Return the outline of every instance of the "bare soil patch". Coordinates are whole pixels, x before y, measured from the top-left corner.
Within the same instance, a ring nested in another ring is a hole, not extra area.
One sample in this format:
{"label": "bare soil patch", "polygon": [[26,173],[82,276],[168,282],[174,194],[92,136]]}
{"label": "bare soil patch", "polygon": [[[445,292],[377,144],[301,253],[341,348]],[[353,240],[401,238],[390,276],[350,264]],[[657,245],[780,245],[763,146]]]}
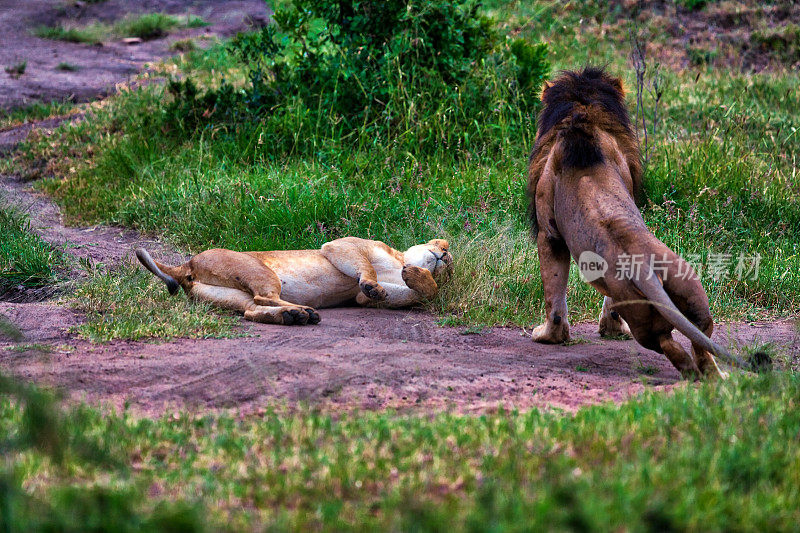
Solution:
{"label": "bare soil patch", "polygon": [[178,263],[185,261],[186,256],[175,251],[154,239],[145,237],[135,231],[126,228],[100,225],[80,227],[68,227],[64,225],[62,213],[58,206],[44,195],[31,189],[28,183],[16,175],[0,176],[0,198],[20,208],[30,216],[31,228],[47,242],[79,259],[87,259],[97,263],[116,264],[124,260],[133,261],[135,248],[141,246],[151,249],[160,257],[169,262]]}
{"label": "bare soil patch", "polygon": [[[0,312],[20,327],[33,347],[26,350],[0,340],[0,367],[22,378],[65,389],[71,398],[110,404],[118,408],[128,403],[136,413],[155,416],[171,409],[235,408],[244,412],[257,412],[274,405],[309,405],[335,410],[396,408],[428,411],[450,409],[462,412],[484,412],[502,405],[508,408],[554,407],[572,411],[586,404],[623,400],[650,387],[663,390],[686,384],[664,356],[642,349],[633,341],[607,341],[597,336],[595,324],[578,324],[573,330],[583,342],[569,346],[547,346],[534,343],[519,328],[491,328],[480,334],[465,334],[463,329],[437,326],[435,317],[416,311],[368,310],[353,308],[322,310],[322,322],[318,326],[288,327],[257,324],[248,325],[250,337],[230,339],[182,340],[166,343],[126,342],[92,345],[76,338],[65,330],[82,319],[76,312],[44,303],[22,304],[0,303]],[[796,352],[800,345],[792,323],[720,326],[717,342],[751,343],[755,339],[774,341],[783,350]],[[52,351],[41,352],[37,345],[51,345]]]}
{"label": "bare soil patch", "polygon": [[717,67],[759,72],[765,70],[780,71],[787,68],[796,69],[800,66],[800,32],[800,3],[789,0],[764,2],[744,0],[710,1],[701,8],[689,8],[673,0],[615,0],[610,3],[613,20],[605,20],[602,26],[594,26],[604,37],[609,29],[620,44],[628,42],[632,20],[637,21],[647,48],[647,56],[674,70],[711,65]]}

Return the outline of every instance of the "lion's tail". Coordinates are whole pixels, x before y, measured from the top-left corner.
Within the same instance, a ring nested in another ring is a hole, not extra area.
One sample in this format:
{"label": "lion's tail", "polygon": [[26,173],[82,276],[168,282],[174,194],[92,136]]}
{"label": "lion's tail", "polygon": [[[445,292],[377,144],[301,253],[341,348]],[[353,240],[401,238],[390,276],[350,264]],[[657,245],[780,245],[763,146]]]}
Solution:
{"label": "lion's tail", "polygon": [[136,248],[135,255],[142,265],[166,284],[170,294],[173,295],[179,290],[180,285],[176,278],[181,279],[185,278],[184,266],[172,267],[156,262],[144,248]]}
{"label": "lion's tail", "polygon": [[655,304],[661,315],[692,342],[732,365],[742,368],[749,368],[744,362],[710,339],[682,314],[672,301],[656,276],[652,275],[647,280],[633,279],[634,284],[646,297],[651,303]]}

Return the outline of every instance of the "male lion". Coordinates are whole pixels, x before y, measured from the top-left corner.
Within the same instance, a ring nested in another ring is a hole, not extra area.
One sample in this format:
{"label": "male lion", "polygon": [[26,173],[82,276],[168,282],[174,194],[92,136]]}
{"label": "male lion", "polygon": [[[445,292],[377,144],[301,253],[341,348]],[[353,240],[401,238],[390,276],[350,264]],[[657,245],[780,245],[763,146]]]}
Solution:
{"label": "male lion", "polygon": [[240,252],[223,249],[211,249],[196,255],[183,265],[172,267],[158,263],[142,248],[136,249],[136,256],[145,267],[166,283],[170,293],[174,294],[181,286],[190,297],[243,313],[247,320],[274,324],[299,325],[319,323],[320,317],[314,308],[333,307],[353,300],[360,305],[378,305],[386,307],[406,307],[435,296],[438,290],[436,279],[448,276],[452,269],[452,260],[446,240],[437,239],[409,248],[404,254],[378,241],[347,237],[325,243],[319,250]]}
{"label": "male lion", "polygon": [[[545,84],[536,141],[529,160],[528,187],[533,229],[536,234],[546,305],[546,322],[534,329],[532,337],[536,342],[561,343],[569,340],[566,294],[570,257],[594,259],[596,265],[608,267],[589,283],[605,296],[600,322],[600,333],[605,336],[630,333],[644,347],[665,354],[684,377],[723,376],[712,354],[740,362],[710,340],[713,328],[707,296],[690,265],[655,237],[646,226],[635,201],[641,190],[641,167],[638,143],[627,112],[621,80],[609,76],[603,69],[587,67],[581,72],[564,72],[551,84]],[[693,359],[671,336],[674,327],[691,339]],[[631,260],[638,269],[622,273],[622,265],[631,266]]]}

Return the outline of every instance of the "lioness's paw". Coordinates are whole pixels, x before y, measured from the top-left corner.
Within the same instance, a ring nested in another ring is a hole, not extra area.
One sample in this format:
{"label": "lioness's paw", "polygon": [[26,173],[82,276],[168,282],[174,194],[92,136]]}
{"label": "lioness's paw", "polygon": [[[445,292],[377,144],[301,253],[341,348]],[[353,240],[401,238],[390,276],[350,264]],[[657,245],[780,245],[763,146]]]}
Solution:
{"label": "lioness's paw", "polygon": [[304,308],[305,311],[308,315],[308,324],[314,325],[319,323],[321,319],[320,315],[312,308]]}
{"label": "lioness's paw", "polygon": [[377,282],[368,281],[360,282],[360,288],[364,295],[365,295],[372,300],[380,301],[384,300],[387,296],[386,290]]}
{"label": "lioness's paw", "polygon": [[536,342],[550,344],[561,344],[570,341],[569,330],[569,324],[563,319],[559,325],[547,323],[537,326],[533,331],[531,335],[532,340]]}
{"label": "lioness's paw", "polygon": [[308,323],[309,319],[309,314],[302,309],[298,308],[288,308],[280,312],[283,320],[283,325],[304,325]]}
{"label": "lioness's paw", "polygon": [[426,269],[412,265],[405,265],[401,272],[402,279],[408,287],[412,289],[426,297],[431,298],[435,296],[436,288],[435,283],[433,283],[431,273]]}

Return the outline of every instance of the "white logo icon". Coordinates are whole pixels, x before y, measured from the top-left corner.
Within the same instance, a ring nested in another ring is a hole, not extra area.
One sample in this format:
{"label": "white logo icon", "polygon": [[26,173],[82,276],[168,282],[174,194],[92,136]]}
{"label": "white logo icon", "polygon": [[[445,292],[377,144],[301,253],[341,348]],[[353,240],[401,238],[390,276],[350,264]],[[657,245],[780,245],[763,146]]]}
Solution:
{"label": "white logo icon", "polygon": [[581,279],[585,282],[592,282],[604,276],[605,273],[608,269],[608,265],[604,258],[593,252],[589,251],[583,251],[580,255],[577,262]]}

